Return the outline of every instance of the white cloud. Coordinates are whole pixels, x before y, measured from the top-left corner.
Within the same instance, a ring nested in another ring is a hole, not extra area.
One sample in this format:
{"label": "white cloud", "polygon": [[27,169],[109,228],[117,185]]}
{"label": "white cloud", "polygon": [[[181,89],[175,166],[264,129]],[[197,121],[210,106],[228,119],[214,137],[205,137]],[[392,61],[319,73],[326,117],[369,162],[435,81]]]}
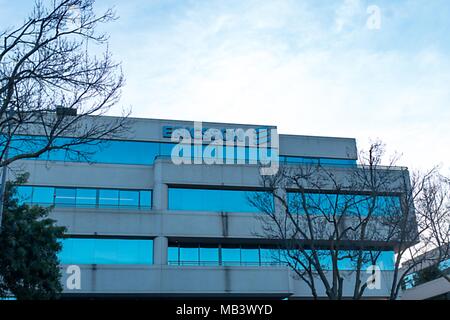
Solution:
{"label": "white cloud", "polygon": [[[107,30],[111,35],[111,51],[122,61],[127,80],[121,104],[133,106],[134,116],[278,125],[281,133],[356,137],[362,147],[371,138],[382,138],[390,149],[403,153],[402,164],[417,167],[431,166],[440,162],[449,166],[450,80],[449,50],[428,39],[440,31],[431,24],[428,34],[425,29],[436,17],[421,16],[422,8],[410,2],[393,2],[378,1],[383,15],[382,30],[370,31],[365,27],[367,1],[350,0],[335,2],[303,2],[292,0],[266,1],[159,1],[138,0],[131,2],[118,2],[116,9],[121,18]],[[410,29],[423,20],[421,29]]]}
{"label": "white cloud", "polygon": [[344,0],[342,4],[338,7],[336,11],[335,22],[336,31],[341,32],[346,27],[353,27],[355,23],[354,19],[355,20],[360,20],[362,15],[365,11],[360,0]]}
{"label": "white cloud", "polygon": [[[391,149],[404,153],[403,164],[420,167],[433,165],[441,161],[448,161],[450,152],[446,147],[450,142],[448,131],[450,121],[449,102],[450,65],[447,54],[427,47],[411,52],[385,48],[381,50],[372,47],[373,42],[391,30],[385,29],[376,34],[365,29],[366,12],[360,1],[344,1],[340,8],[323,7],[320,15],[311,8],[294,1],[270,1],[259,7],[257,2],[247,2],[242,6],[232,6],[195,4],[186,11],[181,11],[166,24],[153,32],[151,27],[135,35],[130,34],[126,45],[127,55],[123,57],[128,84],[124,92],[122,103],[132,104],[135,115],[140,116],[210,121],[275,124],[285,133],[356,137],[362,143],[377,137],[385,141]],[[341,32],[336,33],[335,26],[339,26]]]}

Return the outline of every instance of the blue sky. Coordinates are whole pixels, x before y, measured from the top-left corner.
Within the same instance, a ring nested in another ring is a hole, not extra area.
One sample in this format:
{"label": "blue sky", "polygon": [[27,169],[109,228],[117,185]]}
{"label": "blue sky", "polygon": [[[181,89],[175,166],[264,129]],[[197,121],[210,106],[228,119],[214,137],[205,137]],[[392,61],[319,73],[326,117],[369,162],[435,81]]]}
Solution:
{"label": "blue sky", "polygon": [[[104,28],[110,35],[110,49],[117,60],[122,61],[127,82],[120,105],[132,107],[133,116],[226,122],[269,124],[277,125],[281,133],[353,137],[357,137],[360,148],[366,147],[369,139],[382,139],[391,152],[397,151],[403,155],[399,163],[416,169],[442,164],[446,170],[450,169],[450,2],[446,0],[385,1],[371,0],[302,1],[298,0],[223,0],[219,1],[159,0],[98,0],[96,6],[98,11],[113,5],[120,19]],[[30,0],[0,0],[0,24],[2,28],[20,22],[33,6]],[[369,5],[377,5],[381,14],[380,29],[374,30],[366,27]]]}

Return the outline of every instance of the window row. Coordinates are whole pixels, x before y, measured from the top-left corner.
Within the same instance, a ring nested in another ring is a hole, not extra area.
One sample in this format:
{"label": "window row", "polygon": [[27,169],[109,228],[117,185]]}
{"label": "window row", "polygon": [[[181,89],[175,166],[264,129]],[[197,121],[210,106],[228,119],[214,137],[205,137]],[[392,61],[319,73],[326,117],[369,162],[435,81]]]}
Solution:
{"label": "window row", "polygon": [[[72,152],[64,150],[52,150],[41,155],[38,159],[56,161],[65,161],[84,162],[87,160],[79,154],[88,155],[89,160],[95,163],[129,164],[142,165],[152,165],[156,157],[170,157],[173,149],[177,144],[169,142],[135,141],[113,140],[98,140],[85,144],[70,147],[77,152]],[[214,148],[209,147],[206,151],[206,145],[204,145],[196,151],[192,145],[190,148],[183,148],[176,154],[183,157],[183,150],[189,153],[184,156],[192,158],[198,157],[209,158],[220,158],[227,162],[226,160],[233,160],[233,164],[239,160],[244,160],[244,163],[250,163],[257,160],[261,157],[257,148],[235,146],[233,147],[226,146]],[[10,145],[10,156],[23,153],[29,153],[37,151],[47,144],[47,139],[39,136],[26,136],[16,135],[13,139]],[[352,166],[356,164],[356,160],[323,158],[300,157],[288,156],[280,156],[279,161],[283,163],[317,164],[328,165]],[[55,139],[54,145],[59,146],[73,142],[72,138],[61,138]],[[269,148],[264,155],[265,158],[271,155],[271,151]],[[3,147],[1,142],[0,144],[0,151]]]}
{"label": "window row", "polygon": [[288,206],[291,213],[302,214],[306,213],[324,215],[335,215],[370,216],[390,216],[395,215],[401,212],[401,204],[399,196],[379,196],[375,197],[368,195],[340,194],[310,193],[303,194],[294,192],[287,192],[287,198]]}
{"label": "window row", "polygon": [[353,159],[344,159],[322,158],[307,157],[289,156],[280,156],[280,163],[295,164],[299,164],[316,166],[320,165],[325,166],[332,166],[353,167],[357,167],[357,161]]}
{"label": "window row", "polygon": [[[260,191],[216,189],[202,189],[192,188],[170,187],[168,192],[168,210],[198,211],[231,212],[248,212],[255,213],[263,211],[266,212],[273,209],[274,204],[273,197],[270,192]],[[301,193],[287,192],[287,200],[290,212],[298,214],[305,214],[307,209],[310,214],[360,215],[360,216],[397,214],[401,211],[400,198],[397,196],[379,196],[374,199],[372,196],[358,195],[305,193],[303,198]]]}
{"label": "window row", "polygon": [[259,212],[260,210],[253,205],[250,200],[254,197],[260,196],[266,198],[269,194],[265,192],[259,191],[233,190],[217,189],[204,189],[182,188],[176,188],[170,187],[168,193],[168,210],[175,210],[200,211],[238,212]]}
{"label": "window row", "polygon": [[130,190],[108,189],[86,188],[72,188],[52,187],[30,186],[17,186],[17,195],[19,202],[31,204],[52,205],[63,207],[83,207],[88,208],[92,207],[109,208],[136,208],[147,209],[151,208],[152,202],[152,194],[151,190]]}
{"label": "window row", "polygon": [[105,239],[71,238],[61,239],[62,249],[58,255],[61,264],[66,264],[148,264],[153,264],[153,240],[129,239]]}
{"label": "window row", "polygon": [[404,289],[410,289],[414,287],[425,283],[434,280],[443,276],[443,274],[450,275],[450,258],[441,262],[437,266],[438,272],[433,266],[425,268],[417,272],[411,273],[405,276],[403,281],[403,285]]}
{"label": "window row", "polygon": [[[171,244],[168,248],[168,264],[183,266],[268,266],[295,265],[296,251],[288,251],[284,249],[262,246],[218,245],[183,245]],[[59,240],[63,249],[57,254],[61,264],[142,264],[149,265],[153,264],[153,240],[145,239],[82,238],[67,238]],[[394,266],[394,251],[389,251],[374,252],[364,251],[364,268],[375,263],[382,270],[392,270]],[[338,263],[340,270],[355,270],[357,252],[348,251],[343,251]],[[332,264],[329,250],[315,251],[324,270],[331,269]],[[303,256],[299,254],[298,261],[308,261]],[[305,254],[312,254],[307,250]]]}
{"label": "window row", "polygon": [[[168,251],[168,262],[170,265],[191,266],[266,266],[296,265],[300,267],[297,261],[302,261],[307,265],[305,256],[297,251],[289,251],[272,247],[256,246],[229,246],[219,245],[215,246],[205,245],[188,246],[182,245],[170,245]],[[379,266],[381,270],[393,270],[394,266],[394,251],[379,251],[375,252],[365,251],[363,253],[364,268],[374,263]],[[343,251],[338,263],[340,270],[355,270],[357,258],[358,251]],[[332,261],[328,250],[317,251],[321,265],[324,270],[328,270],[332,269]],[[312,251],[306,251],[306,255],[311,255]]]}

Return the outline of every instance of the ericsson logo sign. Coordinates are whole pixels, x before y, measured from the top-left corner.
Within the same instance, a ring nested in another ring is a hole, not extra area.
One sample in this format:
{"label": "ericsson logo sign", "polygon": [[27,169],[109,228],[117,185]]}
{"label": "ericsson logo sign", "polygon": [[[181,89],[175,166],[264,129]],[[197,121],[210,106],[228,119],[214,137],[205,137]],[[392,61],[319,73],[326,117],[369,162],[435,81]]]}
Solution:
{"label": "ericsson logo sign", "polygon": [[[257,144],[267,142],[269,142],[271,137],[269,132],[274,129],[268,127],[252,128],[248,129],[232,128],[207,128],[201,127],[201,133],[202,137],[209,134],[214,131],[215,132],[220,132],[221,136],[223,140],[227,140],[231,139],[235,141],[244,141],[244,139],[251,137],[254,133],[256,136]],[[163,138],[172,138],[172,134],[177,130],[181,130],[181,129],[189,131],[192,138],[196,133],[196,127],[164,126],[162,132]],[[214,139],[218,136],[216,134],[212,135],[212,139]],[[196,122],[197,124],[201,124],[200,122]]]}
{"label": "ericsson logo sign", "polygon": [[194,122],[194,127],[186,127],[164,126],[162,134],[163,138],[170,138],[172,142],[178,143],[172,149],[171,156],[172,162],[177,165],[184,164],[246,164],[261,165],[260,171],[262,175],[275,175],[278,171],[278,158],[279,140],[276,128],[269,128],[265,127],[259,128],[204,128],[201,122]]}

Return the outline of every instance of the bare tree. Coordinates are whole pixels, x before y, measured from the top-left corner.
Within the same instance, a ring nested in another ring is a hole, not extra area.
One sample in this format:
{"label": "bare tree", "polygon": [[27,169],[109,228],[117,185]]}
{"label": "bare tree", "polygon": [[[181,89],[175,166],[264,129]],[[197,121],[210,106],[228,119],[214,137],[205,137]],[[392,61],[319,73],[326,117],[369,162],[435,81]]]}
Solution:
{"label": "bare tree", "polygon": [[[36,2],[33,12],[20,27],[3,31],[0,35],[0,127],[2,134],[1,140],[0,167],[5,166],[19,159],[35,158],[51,150],[63,149],[75,156],[87,156],[80,148],[72,148],[82,144],[97,144],[103,139],[111,138],[123,130],[125,120],[105,121],[95,116],[104,114],[118,101],[124,81],[120,66],[113,61],[107,47],[107,36],[96,32],[97,25],[116,19],[111,9],[98,16],[93,11],[93,0],[59,0],[51,1],[52,5],[46,6],[40,1]],[[89,54],[88,44],[96,47],[92,51],[104,50],[99,54]]]}
{"label": "bare tree", "polygon": [[450,277],[444,271],[439,269],[440,264],[444,262],[450,258],[450,185],[447,179],[440,174],[437,167],[425,173],[416,172],[412,175],[411,182],[411,192],[410,196],[414,206],[414,213],[417,223],[417,231],[414,245],[408,246],[401,243],[396,261],[396,276],[401,280],[392,283],[391,295],[391,299],[396,298],[399,294],[401,289],[404,284],[405,277],[410,274],[424,269],[436,267],[435,270],[440,270],[440,275],[450,282]]}
{"label": "bare tree", "polygon": [[[384,152],[383,143],[377,142],[370,146],[369,151],[360,153],[360,166],[348,168],[334,168],[306,165],[282,166],[276,176],[262,176],[262,185],[269,190],[265,195],[253,196],[249,200],[264,213],[260,218],[264,229],[263,238],[278,239],[284,249],[285,261],[302,281],[309,287],[313,298],[318,298],[318,286],[323,287],[328,299],[343,299],[345,286],[353,285],[352,299],[361,299],[370,285],[365,276],[368,267],[377,265],[384,251],[395,250],[397,254],[392,273],[392,287],[389,291],[392,299],[397,297],[401,282],[406,274],[400,265],[404,255],[429,229],[424,230],[420,226],[420,219],[416,220],[414,204],[417,197],[415,181],[411,186],[409,173],[406,168],[394,166],[396,158],[392,159],[386,167],[381,165]],[[439,222],[435,229],[443,230],[443,225]],[[432,218],[427,210],[428,219]],[[269,202],[273,198],[274,206]]]}
{"label": "bare tree", "polygon": [[[98,115],[104,115],[120,99],[120,90],[125,82],[119,64],[114,62],[107,47],[108,36],[96,32],[98,25],[117,19],[111,9],[98,16],[93,9],[94,0],[55,0],[45,2],[37,1],[31,14],[19,27],[11,28],[0,32],[0,167],[4,167],[18,160],[40,157],[54,150],[62,150],[67,158],[88,160],[97,151],[97,147],[107,139],[117,137],[125,131],[128,112],[123,112],[123,118],[103,119]],[[94,146],[89,149],[80,146]]]}

